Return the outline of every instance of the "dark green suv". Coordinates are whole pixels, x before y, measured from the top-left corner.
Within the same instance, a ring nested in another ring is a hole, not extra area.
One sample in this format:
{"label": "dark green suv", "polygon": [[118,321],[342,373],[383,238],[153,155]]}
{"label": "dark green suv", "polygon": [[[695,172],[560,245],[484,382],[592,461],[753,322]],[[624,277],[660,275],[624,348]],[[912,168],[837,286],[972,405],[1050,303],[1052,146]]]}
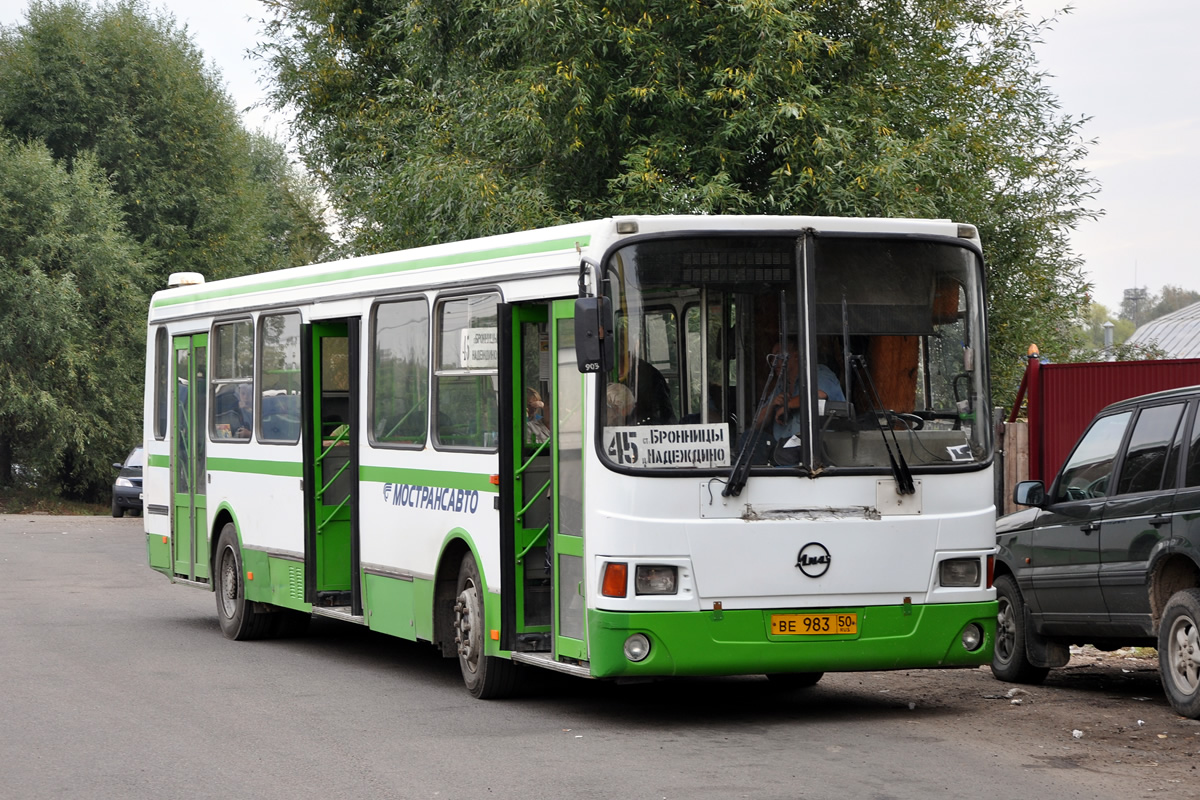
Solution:
{"label": "dark green suv", "polygon": [[998,552],[995,579],[999,605],[997,638],[992,668],[997,679],[1036,684],[1052,669],[1069,661],[1068,645],[1088,643],[1102,649],[1135,646],[1157,646],[1163,687],[1174,710],[1185,717],[1200,718],[1200,438],[1200,386],[1157,393],[1115,403],[1098,414],[1047,491],[1041,480],[1021,482],[1014,488],[1014,501],[1032,507],[1001,518],[997,524]]}

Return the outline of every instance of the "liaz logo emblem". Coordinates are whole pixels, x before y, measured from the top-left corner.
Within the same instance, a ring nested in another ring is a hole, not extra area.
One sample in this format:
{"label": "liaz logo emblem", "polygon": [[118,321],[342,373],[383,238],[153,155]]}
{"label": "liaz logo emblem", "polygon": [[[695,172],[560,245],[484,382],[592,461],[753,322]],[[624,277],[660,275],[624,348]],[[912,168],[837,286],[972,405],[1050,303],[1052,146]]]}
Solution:
{"label": "liaz logo emblem", "polygon": [[823,576],[827,571],[831,563],[831,556],[826,547],[819,543],[813,541],[801,548],[797,557],[796,567],[807,577],[816,578]]}

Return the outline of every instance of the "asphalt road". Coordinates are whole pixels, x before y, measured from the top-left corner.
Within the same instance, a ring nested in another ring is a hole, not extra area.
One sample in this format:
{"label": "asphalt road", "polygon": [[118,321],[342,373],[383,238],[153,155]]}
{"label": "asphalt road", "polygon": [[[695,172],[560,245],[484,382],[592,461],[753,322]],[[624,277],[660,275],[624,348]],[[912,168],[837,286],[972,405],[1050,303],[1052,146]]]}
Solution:
{"label": "asphalt road", "polygon": [[[220,636],[211,593],[170,583],[146,567],[141,520],[13,515],[0,519],[0,798],[474,798],[960,798],[1197,797],[1200,781],[1189,760],[1200,747],[1200,728],[1171,730],[1175,756],[1166,772],[1112,757],[1113,749],[1087,749],[1090,742],[1030,716],[1038,706],[1015,707],[995,694],[1006,688],[979,670],[831,675],[813,689],[781,695],[760,677],[617,686],[535,671],[519,699],[491,702],[474,701],[462,687],[455,661],[440,659],[429,645],[399,641],[332,620],[316,619],[305,639],[235,644]],[[1171,716],[1160,699],[1117,697],[1167,727]]]}

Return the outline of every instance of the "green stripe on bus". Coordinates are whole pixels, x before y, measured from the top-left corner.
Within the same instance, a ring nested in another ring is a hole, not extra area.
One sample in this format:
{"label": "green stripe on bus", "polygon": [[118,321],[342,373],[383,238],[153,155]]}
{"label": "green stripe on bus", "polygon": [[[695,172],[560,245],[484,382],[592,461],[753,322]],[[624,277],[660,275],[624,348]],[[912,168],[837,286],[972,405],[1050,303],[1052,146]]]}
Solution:
{"label": "green stripe on bus", "polygon": [[163,467],[165,468],[170,466],[170,457],[167,455],[155,454],[147,455],[147,466],[154,467]]}
{"label": "green stripe on bus", "polygon": [[366,482],[419,485],[436,488],[459,489],[498,493],[499,487],[492,484],[490,474],[469,473],[399,468],[362,466],[360,470],[360,480]]}
{"label": "green stripe on bus", "polygon": [[302,478],[302,464],[298,462],[292,462],[208,457],[207,462],[207,468],[214,471]]}
{"label": "green stripe on bus", "polygon": [[[360,467],[360,480],[370,482],[419,485],[440,488],[472,490],[497,493],[499,487],[492,484],[490,474],[469,473],[415,469],[379,467]],[[208,468],[214,471],[294,477],[302,477],[302,464],[298,462],[288,462],[210,457],[207,461]]]}
{"label": "green stripe on bus", "polygon": [[590,243],[590,236],[583,235],[536,243],[499,247],[485,250],[428,257],[390,263],[342,269],[314,276],[281,278],[251,285],[197,292],[181,296],[171,296],[159,298],[152,303],[152,307],[159,307],[309,285],[314,285],[349,279],[368,277],[435,267],[456,265],[478,261],[488,261],[516,256],[575,249],[577,245],[583,247]]}

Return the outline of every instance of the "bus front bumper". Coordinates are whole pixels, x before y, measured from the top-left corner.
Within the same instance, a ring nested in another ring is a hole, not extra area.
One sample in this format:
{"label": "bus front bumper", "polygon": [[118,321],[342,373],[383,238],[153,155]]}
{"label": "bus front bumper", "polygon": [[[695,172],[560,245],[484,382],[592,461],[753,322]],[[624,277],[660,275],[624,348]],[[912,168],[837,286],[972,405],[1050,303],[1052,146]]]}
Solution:
{"label": "bus front bumper", "polygon": [[[997,603],[968,603],[792,610],[735,610],[725,611],[622,613],[594,610],[588,612],[590,672],[595,678],[725,675],[809,672],[857,671],[950,667],[972,667],[990,663],[995,639]],[[850,634],[781,635],[771,633],[772,614],[856,614],[857,632]],[[627,658],[623,649],[630,636],[641,633],[650,641],[649,655],[635,663]],[[984,633],[977,649],[969,652],[963,644],[963,631],[972,624]]]}

